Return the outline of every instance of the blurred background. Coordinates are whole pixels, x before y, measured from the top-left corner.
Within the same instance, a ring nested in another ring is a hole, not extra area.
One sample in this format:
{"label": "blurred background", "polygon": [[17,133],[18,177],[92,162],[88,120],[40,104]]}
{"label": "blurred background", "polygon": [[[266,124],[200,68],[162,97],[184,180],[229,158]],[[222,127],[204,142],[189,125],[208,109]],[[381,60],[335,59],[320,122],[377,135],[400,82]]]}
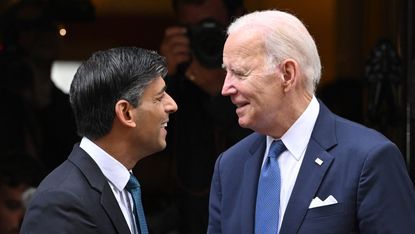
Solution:
{"label": "blurred background", "polygon": [[[24,149],[29,157],[40,161],[39,172],[44,174],[50,171],[66,158],[74,143],[79,141],[67,100],[67,88],[78,64],[96,51],[119,46],[136,46],[159,51],[165,28],[178,24],[170,0],[0,0],[0,50],[1,108],[0,147],[3,152],[13,149]],[[415,16],[414,0],[250,0],[244,0],[247,11],[275,8],[288,11],[296,15],[304,22],[315,39],[320,53],[323,67],[322,77],[317,94],[335,113],[377,129],[398,145],[405,159],[411,176],[415,178]],[[153,197],[172,190],[172,161],[163,155],[155,155],[139,162],[135,171],[143,184],[149,215],[155,224],[161,220],[158,209],[174,209],[167,203],[154,202]],[[172,231],[161,231],[157,233],[180,233]]]}

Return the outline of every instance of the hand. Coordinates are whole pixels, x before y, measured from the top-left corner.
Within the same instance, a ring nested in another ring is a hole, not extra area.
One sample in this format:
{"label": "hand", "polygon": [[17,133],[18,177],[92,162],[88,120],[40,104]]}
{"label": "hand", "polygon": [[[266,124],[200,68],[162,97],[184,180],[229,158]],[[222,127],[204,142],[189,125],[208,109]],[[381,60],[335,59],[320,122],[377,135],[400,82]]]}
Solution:
{"label": "hand", "polygon": [[193,59],[192,62],[185,72],[187,79],[194,83],[210,95],[213,96],[220,94],[226,74],[225,70],[221,68],[206,68],[201,65],[196,59]]}
{"label": "hand", "polygon": [[160,51],[161,55],[165,56],[167,64],[168,71],[168,75],[174,75],[177,71],[177,65],[186,62],[190,61],[191,57],[190,42],[186,34],[186,28],[182,27],[174,26],[175,27],[170,27],[166,29],[162,43],[160,47]]}

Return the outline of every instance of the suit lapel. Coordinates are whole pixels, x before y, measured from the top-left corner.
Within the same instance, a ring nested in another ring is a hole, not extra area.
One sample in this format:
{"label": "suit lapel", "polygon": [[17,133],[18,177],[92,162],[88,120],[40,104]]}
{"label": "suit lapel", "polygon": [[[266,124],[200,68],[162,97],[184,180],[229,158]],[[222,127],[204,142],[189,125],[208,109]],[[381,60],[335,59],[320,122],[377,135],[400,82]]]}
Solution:
{"label": "suit lapel", "polygon": [[[333,160],[333,157],[324,150],[313,140],[310,140],[307,152],[302,163],[301,168],[299,173],[285,213],[284,216],[280,232],[281,234],[286,233],[297,233],[298,228],[299,228],[308,209],[309,205],[315,194],[318,188]],[[314,161],[318,158],[324,162],[320,165]]]}
{"label": "suit lapel", "polygon": [[130,233],[130,229],[129,228],[118,204],[110,187],[108,186],[104,186],[102,193],[101,199],[101,203],[108,216],[109,216],[112,221],[113,224],[116,228],[119,233]]}
{"label": "suit lapel", "polygon": [[254,233],[254,226],[255,208],[257,191],[258,181],[261,166],[265,149],[265,136],[260,136],[252,145],[249,152],[250,156],[246,162],[245,162],[243,178],[242,177],[243,185],[241,203],[241,208],[242,230],[246,233]]}
{"label": "suit lapel", "polygon": [[102,173],[98,166],[88,154],[77,145],[76,144],[73,151],[69,157],[69,160],[73,162],[82,172],[85,176],[89,182],[91,188],[101,193],[101,200],[100,202],[103,208],[111,220],[118,233],[130,233],[130,230],[122,212],[114,195],[105,177]]}
{"label": "suit lapel", "polygon": [[[314,197],[326,173],[335,158],[326,151],[328,150],[337,144],[337,141],[335,131],[335,117],[320,101],[320,111],[312,134],[297,178],[284,215],[282,225],[280,231],[281,234],[288,233],[297,233],[302,223],[310,203]],[[315,161],[319,158],[322,162],[321,165]]]}

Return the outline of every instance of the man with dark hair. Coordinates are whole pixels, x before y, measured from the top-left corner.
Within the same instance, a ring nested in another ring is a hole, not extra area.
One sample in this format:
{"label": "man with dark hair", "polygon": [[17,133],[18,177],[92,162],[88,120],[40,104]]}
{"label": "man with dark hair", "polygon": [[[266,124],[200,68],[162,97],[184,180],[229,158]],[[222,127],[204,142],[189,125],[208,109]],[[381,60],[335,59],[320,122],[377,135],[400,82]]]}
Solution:
{"label": "man with dark hair", "polygon": [[164,38],[159,51],[166,57],[169,71],[166,81],[169,88],[169,92],[178,103],[180,111],[172,117],[169,125],[168,148],[167,152],[174,158],[177,190],[177,199],[181,223],[180,232],[193,234],[206,233],[208,216],[208,197],[211,178],[213,172],[214,162],[218,154],[251,132],[238,126],[234,107],[228,97],[220,96],[220,90],[226,74],[221,67],[225,28],[233,18],[240,15],[244,12],[243,1],[213,0],[173,0],[173,6],[179,26],[170,27],[166,29]]}
{"label": "man with dark hair", "polygon": [[76,121],[78,134],[83,137],[80,144],[75,145],[68,159],[43,180],[32,200],[24,218],[21,233],[148,233],[146,222],[140,198],[140,186],[135,176],[131,174],[131,170],[138,161],[149,155],[165,148],[166,127],[169,120],[169,114],[177,111],[177,106],[173,99],[166,93],[166,87],[163,77],[167,74],[165,59],[155,52],[133,47],[121,47],[95,53],[78,68],[70,87],[70,100]]}

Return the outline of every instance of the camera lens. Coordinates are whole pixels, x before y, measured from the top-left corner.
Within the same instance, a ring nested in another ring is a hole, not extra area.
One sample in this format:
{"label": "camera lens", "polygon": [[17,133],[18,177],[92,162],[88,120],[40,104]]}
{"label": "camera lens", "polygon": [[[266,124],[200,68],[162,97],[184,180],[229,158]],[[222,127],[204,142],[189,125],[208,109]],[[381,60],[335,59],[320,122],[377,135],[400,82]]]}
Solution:
{"label": "camera lens", "polygon": [[225,30],[223,26],[216,21],[210,18],[202,20],[202,21],[188,30],[192,50],[194,55],[199,62],[204,66],[208,68],[220,68],[222,63],[222,53],[225,40]]}

